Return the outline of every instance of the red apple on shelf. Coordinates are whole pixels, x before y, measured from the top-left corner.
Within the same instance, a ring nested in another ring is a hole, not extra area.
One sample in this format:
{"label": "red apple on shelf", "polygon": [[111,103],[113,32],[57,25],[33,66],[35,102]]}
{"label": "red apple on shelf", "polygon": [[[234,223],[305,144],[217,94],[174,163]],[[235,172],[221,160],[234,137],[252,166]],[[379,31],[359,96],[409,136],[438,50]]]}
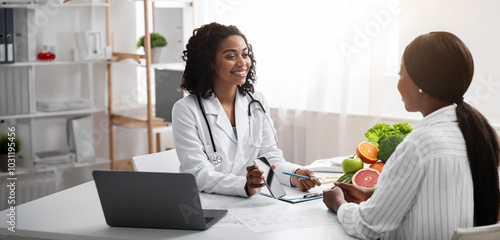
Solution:
{"label": "red apple on shelf", "polygon": [[42,52],[38,53],[37,58],[40,60],[47,61],[51,61],[55,59],[55,54],[49,51],[45,52]]}

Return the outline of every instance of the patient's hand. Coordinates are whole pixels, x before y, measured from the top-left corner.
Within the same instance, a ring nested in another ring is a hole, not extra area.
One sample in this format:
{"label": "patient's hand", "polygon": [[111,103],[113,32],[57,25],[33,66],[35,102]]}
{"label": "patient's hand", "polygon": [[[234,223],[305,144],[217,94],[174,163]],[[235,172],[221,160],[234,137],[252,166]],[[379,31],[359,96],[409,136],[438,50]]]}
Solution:
{"label": "patient's hand", "polygon": [[334,183],[335,185],[341,189],[347,202],[351,202],[359,204],[361,202],[365,201],[370,198],[375,190],[376,189],[369,189],[361,187],[358,186],[353,184],[339,183]]}
{"label": "patient's hand", "polygon": [[329,189],[325,189],[323,192],[323,201],[326,206],[332,211],[336,213],[337,213],[338,209],[342,204],[347,203],[344,198],[346,198],[345,197],[342,190],[338,187],[334,186],[333,188]]}

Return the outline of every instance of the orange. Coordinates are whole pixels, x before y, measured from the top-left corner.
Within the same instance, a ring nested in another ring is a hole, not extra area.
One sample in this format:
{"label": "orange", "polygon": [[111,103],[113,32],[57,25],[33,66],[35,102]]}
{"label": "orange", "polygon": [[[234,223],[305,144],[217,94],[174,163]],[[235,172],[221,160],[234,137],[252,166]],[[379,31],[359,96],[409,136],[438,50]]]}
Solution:
{"label": "orange", "polygon": [[383,168],[385,164],[382,162],[377,161],[377,162],[374,163],[369,166],[369,168],[375,169],[379,171],[381,173]]}
{"label": "orange", "polygon": [[378,161],[377,153],[378,153],[379,148],[372,143],[368,141],[363,141],[358,144],[356,151],[356,155],[362,159],[364,163],[371,164],[377,161]]}

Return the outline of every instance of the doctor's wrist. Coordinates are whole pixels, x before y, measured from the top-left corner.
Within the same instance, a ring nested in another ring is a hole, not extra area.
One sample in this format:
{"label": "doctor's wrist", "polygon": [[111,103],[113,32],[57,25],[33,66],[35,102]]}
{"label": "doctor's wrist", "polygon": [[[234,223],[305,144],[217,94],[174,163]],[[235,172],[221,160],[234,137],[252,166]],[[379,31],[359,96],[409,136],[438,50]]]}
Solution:
{"label": "doctor's wrist", "polygon": [[245,193],[247,194],[247,198],[248,197],[252,196],[249,194],[248,188],[248,184],[245,183],[244,190],[245,188]]}
{"label": "doctor's wrist", "polygon": [[[293,180],[293,176],[290,176],[290,185],[293,187],[298,187],[294,184]],[[301,169],[299,168],[298,168],[291,173],[296,174],[297,171]]]}

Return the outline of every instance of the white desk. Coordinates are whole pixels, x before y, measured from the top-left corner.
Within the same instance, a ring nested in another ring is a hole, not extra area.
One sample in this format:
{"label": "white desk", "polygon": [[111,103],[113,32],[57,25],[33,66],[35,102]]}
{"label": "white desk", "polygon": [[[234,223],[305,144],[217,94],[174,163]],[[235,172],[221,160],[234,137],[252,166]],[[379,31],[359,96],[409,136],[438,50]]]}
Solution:
{"label": "white desk", "polygon": [[[186,239],[236,239],[240,240],[249,239],[323,239],[353,239],[346,234],[334,213],[329,211],[320,199],[294,204],[284,202],[259,195],[254,196],[248,199],[244,198],[202,193],[200,195],[203,208],[221,208],[221,206],[233,208],[261,206],[265,205],[269,208],[287,209],[287,211],[301,211],[306,210],[324,211],[325,225],[305,228],[298,228],[272,232],[255,233],[241,225],[227,227],[223,222],[219,222],[209,229],[204,231],[126,228],[110,227],[106,224],[94,182],[90,181],[72,188],[17,206],[16,211],[16,233],[12,234],[7,228],[7,210],[0,212],[0,237],[6,235],[54,239]],[[228,217],[232,215],[230,210]]]}

